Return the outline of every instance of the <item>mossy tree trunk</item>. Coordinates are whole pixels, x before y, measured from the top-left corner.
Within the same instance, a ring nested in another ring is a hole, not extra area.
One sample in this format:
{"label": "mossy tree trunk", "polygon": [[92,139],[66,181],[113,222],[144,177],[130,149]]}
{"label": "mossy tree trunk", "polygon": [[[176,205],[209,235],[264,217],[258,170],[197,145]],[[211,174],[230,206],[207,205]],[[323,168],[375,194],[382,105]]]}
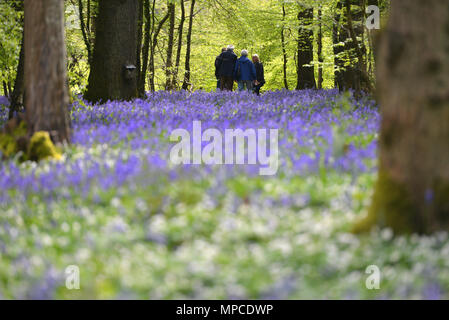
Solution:
{"label": "mossy tree trunk", "polygon": [[69,103],[66,70],[66,52],[64,32],[64,2],[59,0],[25,0],[25,67],[26,115],[29,133],[32,134],[38,131],[48,131],[54,143],[70,142],[70,122],[68,108]]}
{"label": "mossy tree trunk", "polygon": [[391,2],[391,14],[389,23],[382,36],[379,46],[377,78],[382,118],[379,146],[380,150],[380,168],[379,177],[368,219],[357,226],[360,231],[374,224],[384,227],[390,227],[398,233],[430,233],[442,230],[449,230],[449,2],[439,0],[427,0],[425,6],[421,0],[396,0]]}
{"label": "mossy tree trunk", "polygon": [[88,100],[94,102],[112,100],[128,100],[137,97],[137,81],[139,70],[137,70],[138,63],[137,59],[138,43],[139,5],[139,0],[99,0],[99,10],[96,25],[96,31],[91,70],[89,78],[88,88],[85,97]]}

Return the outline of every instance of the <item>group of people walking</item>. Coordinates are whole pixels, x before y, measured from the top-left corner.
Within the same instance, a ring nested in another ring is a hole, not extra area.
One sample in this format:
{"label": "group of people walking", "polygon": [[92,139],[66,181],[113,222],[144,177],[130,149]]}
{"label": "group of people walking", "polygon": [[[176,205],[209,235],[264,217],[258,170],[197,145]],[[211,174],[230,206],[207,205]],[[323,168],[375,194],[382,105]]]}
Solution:
{"label": "group of people walking", "polygon": [[237,55],[234,52],[234,46],[230,45],[226,48],[223,48],[221,54],[216,58],[215,65],[215,75],[217,79],[217,88],[221,90],[233,91],[234,81],[238,82],[238,90],[241,91],[246,90],[260,95],[260,89],[265,84],[263,63],[261,63],[258,55],[254,54],[252,57],[252,62],[248,57],[248,50],[241,50],[241,57],[237,59]]}

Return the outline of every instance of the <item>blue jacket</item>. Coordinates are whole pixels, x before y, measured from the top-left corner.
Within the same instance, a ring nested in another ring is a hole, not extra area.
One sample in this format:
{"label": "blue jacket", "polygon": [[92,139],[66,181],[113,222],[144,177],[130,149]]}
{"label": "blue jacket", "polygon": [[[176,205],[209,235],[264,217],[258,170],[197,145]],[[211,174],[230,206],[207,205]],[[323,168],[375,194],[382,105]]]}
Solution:
{"label": "blue jacket", "polygon": [[[254,64],[246,57],[242,56],[237,60],[234,71],[234,78],[238,81],[252,81],[256,80],[256,70]],[[238,71],[240,67],[240,77],[238,77]]]}

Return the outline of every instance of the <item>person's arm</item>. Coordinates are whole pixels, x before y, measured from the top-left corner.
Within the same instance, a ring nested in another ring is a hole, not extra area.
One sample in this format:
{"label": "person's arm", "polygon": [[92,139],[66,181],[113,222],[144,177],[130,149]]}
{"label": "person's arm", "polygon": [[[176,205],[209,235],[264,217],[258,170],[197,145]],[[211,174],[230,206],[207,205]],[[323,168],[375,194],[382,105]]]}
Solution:
{"label": "person's arm", "polygon": [[215,75],[218,80],[219,77],[219,72],[222,62],[222,57],[221,55],[217,57],[215,63]]}
{"label": "person's arm", "polygon": [[253,63],[251,63],[251,70],[253,81],[255,81],[253,80],[257,81],[257,76],[256,69]]}
{"label": "person's arm", "polygon": [[235,62],[233,74],[233,78],[236,82],[238,80],[237,78],[237,74],[239,62],[238,60]]}

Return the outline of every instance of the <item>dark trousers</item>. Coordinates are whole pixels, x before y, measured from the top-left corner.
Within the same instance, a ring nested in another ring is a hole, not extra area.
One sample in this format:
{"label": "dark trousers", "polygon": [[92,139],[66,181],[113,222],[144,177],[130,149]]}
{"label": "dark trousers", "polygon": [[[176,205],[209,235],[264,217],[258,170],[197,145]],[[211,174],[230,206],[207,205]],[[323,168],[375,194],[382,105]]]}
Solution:
{"label": "dark trousers", "polygon": [[220,79],[220,89],[222,90],[233,91],[233,88],[234,82],[232,77],[222,76]]}
{"label": "dark trousers", "polygon": [[263,84],[257,84],[259,85],[254,85],[253,89],[254,93],[256,93],[259,97],[260,93],[260,89],[262,88]]}

